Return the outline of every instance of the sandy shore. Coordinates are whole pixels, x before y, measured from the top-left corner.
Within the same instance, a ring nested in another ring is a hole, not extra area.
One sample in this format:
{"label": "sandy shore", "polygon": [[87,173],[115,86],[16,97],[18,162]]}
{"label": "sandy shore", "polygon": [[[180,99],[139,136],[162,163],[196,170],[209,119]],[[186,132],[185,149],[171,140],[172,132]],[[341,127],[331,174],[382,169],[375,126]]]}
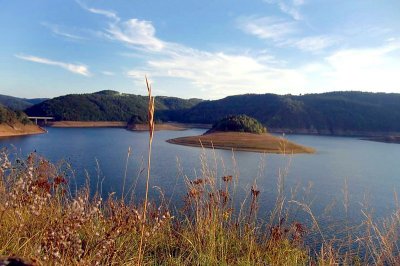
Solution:
{"label": "sandy shore", "polygon": [[217,132],[213,133],[197,136],[184,137],[167,140],[170,143],[189,146],[210,148],[245,151],[286,154],[307,153],[315,153],[314,149],[296,144],[285,139],[268,134],[257,134],[233,132]]}
{"label": "sandy shore", "polygon": [[83,128],[90,127],[113,127],[124,128],[128,125],[127,124],[126,122],[118,121],[53,121],[55,122],[50,122],[46,125],[52,127],[74,128],[80,128],[85,127]]}
{"label": "sandy shore", "polygon": [[37,134],[41,134],[46,132],[45,130],[36,125],[30,124],[32,125],[24,125],[20,123],[17,123],[12,125],[6,124],[0,124],[0,137],[5,137],[20,136]]}

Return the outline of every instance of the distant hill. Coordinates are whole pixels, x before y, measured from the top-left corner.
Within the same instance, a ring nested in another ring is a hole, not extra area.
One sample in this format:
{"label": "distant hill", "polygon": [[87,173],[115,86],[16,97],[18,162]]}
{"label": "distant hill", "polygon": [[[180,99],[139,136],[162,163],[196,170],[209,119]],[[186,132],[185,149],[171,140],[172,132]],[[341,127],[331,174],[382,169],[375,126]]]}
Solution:
{"label": "distant hill", "polygon": [[[93,93],[85,94],[72,94],[55,98],[42,102],[31,107],[26,110],[27,114],[34,116],[53,116],[57,120],[86,121],[129,121],[134,117],[138,120],[146,121],[147,117],[148,96],[144,96],[129,94],[125,94],[110,90]],[[156,119],[164,121],[170,120],[179,116],[178,112],[189,109],[202,101],[198,99],[191,99],[187,100],[174,97],[159,97],[155,97]]]}
{"label": "distant hill", "polygon": [[[304,133],[342,135],[376,135],[390,133],[400,133],[400,94],[353,92],[334,92],[318,94],[307,94],[302,96],[267,94],[250,94],[231,96],[219,100],[205,101],[198,99],[182,99],[174,97],[156,97],[156,121],[172,121],[188,123],[197,123],[212,124],[230,115],[239,115],[243,114],[255,118],[272,132]],[[144,96],[125,94],[108,90],[89,94],[73,94],[59,97],[42,102],[31,107],[26,110],[29,115],[42,116],[53,116],[58,120],[89,121],[126,121],[141,122],[146,121],[148,98]]]}
{"label": "distant hill", "polygon": [[44,100],[47,100],[43,98],[27,99],[23,98],[19,98],[11,96],[4,95],[0,95],[0,104],[14,110],[24,110],[27,108],[44,101]]}
{"label": "distant hill", "polygon": [[229,115],[245,114],[255,118],[272,131],[342,135],[374,135],[378,133],[400,132],[400,94],[353,92],[332,92],[319,94],[309,94],[301,96],[266,94],[259,95],[253,94],[230,96],[223,99],[212,101],[205,101],[184,112],[179,118],[179,122],[200,123],[214,123]]}

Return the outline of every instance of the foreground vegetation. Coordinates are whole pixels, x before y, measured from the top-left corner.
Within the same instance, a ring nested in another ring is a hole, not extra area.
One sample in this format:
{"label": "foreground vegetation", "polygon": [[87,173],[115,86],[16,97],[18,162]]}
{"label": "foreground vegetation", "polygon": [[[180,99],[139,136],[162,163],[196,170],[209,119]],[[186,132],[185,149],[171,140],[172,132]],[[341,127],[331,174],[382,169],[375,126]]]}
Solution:
{"label": "foreground vegetation", "polygon": [[[293,198],[286,198],[279,192],[274,209],[265,217],[258,214],[260,192],[255,184],[249,189],[247,201],[243,203],[240,210],[234,210],[235,191],[238,175],[217,177],[213,169],[203,162],[202,175],[195,179],[187,179],[187,190],[184,207],[175,212],[163,197],[157,202],[147,203],[146,217],[144,218],[143,202],[131,200],[134,196],[126,193],[119,199],[112,194],[103,200],[98,193],[91,194],[88,187],[71,192],[64,170],[33,154],[25,160],[18,159],[11,163],[3,151],[0,162],[0,259],[15,257],[36,265],[138,265],[140,256],[140,265],[340,265],[397,265],[400,261],[398,245],[400,222],[400,209],[396,210],[392,217],[379,224],[374,222],[371,215],[367,214],[364,222],[358,227],[364,230],[357,236],[350,235],[345,239],[328,238],[321,233],[319,246],[307,246],[304,241],[308,235],[323,231],[327,228],[320,228],[308,205]],[[291,219],[291,215],[300,209],[309,214],[312,222],[308,225]],[[142,228],[144,228],[143,247],[139,252]],[[350,230],[342,223],[340,231]],[[282,186],[278,184],[278,190],[282,192]],[[354,250],[347,249],[354,246]]]}
{"label": "foreground vegetation", "polygon": [[301,224],[295,223],[288,225],[278,224],[265,231],[256,220],[257,199],[259,192],[254,187],[251,191],[251,205],[247,215],[239,219],[234,219],[231,201],[231,188],[235,182],[232,176],[222,177],[224,189],[220,190],[215,185],[219,180],[207,178],[189,181],[185,208],[174,218],[164,201],[159,204],[149,203],[147,207],[147,215],[144,219],[142,204],[128,203],[111,195],[103,201],[98,194],[91,198],[88,187],[72,194],[67,185],[68,180],[60,173],[56,167],[45,160],[31,155],[24,161],[20,161],[15,165],[10,163],[4,153],[1,158],[0,207],[0,257],[14,256],[43,265],[55,264],[72,265],[138,264],[142,225],[145,229],[142,256],[142,264],[149,265],[165,264],[170,265],[255,265],[265,263],[269,265],[295,265],[304,264],[309,261],[308,253],[302,244],[302,238],[305,232]]}
{"label": "foreground vegetation", "polygon": [[[345,239],[329,238],[325,236],[308,203],[297,199],[295,189],[287,196],[284,186],[285,170],[279,174],[275,206],[265,218],[258,215],[260,191],[255,180],[248,192],[248,196],[239,209],[235,209],[235,198],[239,175],[237,169],[232,169],[232,174],[218,177],[216,169],[209,166],[203,155],[201,173],[194,180],[185,176],[187,190],[182,210],[172,211],[169,201],[161,195],[160,201],[151,201],[148,197],[151,162],[151,152],[154,127],[154,112],[155,102],[148,84],[150,95],[148,105],[149,147],[145,194],[143,201],[135,201],[135,190],[125,190],[126,176],[122,181],[122,197],[116,197],[114,193],[103,199],[98,191],[90,191],[88,182],[86,187],[72,191],[64,168],[56,166],[32,153],[27,159],[17,158],[11,161],[5,150],[0,155],[0,265],[6,260],[15,257],[37,265],[337,265],[359,265],[364,264],[387,265],[398,265],[400,261],[398,244],[400,232],[400,207],[388,219],[379,224],[373,221],[372,216],[365,211],[365,220],[357,229],[358,235],[348,234]],[[307,225],[294,220],[292,214],[303,210],[309,217],[311,222]],[[313,232],[318,232],[319,245],[313,247],[305,244],[305,239]],[[348,188],[344,188],[344,207],[348,206]],[[341,232],[346,231],[347,225],[342,224]]]}

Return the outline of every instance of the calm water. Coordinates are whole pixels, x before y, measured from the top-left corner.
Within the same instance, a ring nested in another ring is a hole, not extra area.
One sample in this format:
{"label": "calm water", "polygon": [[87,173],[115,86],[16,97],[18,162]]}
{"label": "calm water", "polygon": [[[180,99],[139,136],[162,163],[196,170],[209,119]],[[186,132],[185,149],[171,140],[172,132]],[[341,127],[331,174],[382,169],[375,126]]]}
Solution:
{"label": "calm water", "polygon": [[[289,139],[301,144],[313,147],[317,150],[317,154],[288,156],[276,155],[266,155],[248,152],[234,152],[239,174],[238,198],[244,199],[255,179],[260,190],[260,212],[267,212],[274,203],[279,172],[287,168],[288,172],[285,178],[285,188],[287,195],[297,184],[300,198],[304,196],[308,202],[312,202],[312,209],[317,214],[322,214],[329,204],[336,202],[332,216],[344,215],[343,206],[343,191],[345,179],[347,177],[350,197],[350,215],[355,219],[361,215],[361,204],[367,200],[378,217],[389,214],[395,205],[394,191],[400,189],[400,145],[365,141],[354,138],[298,135],[288,135]],[[0,147],[6,147],[13,153],[24,155],[34,151],[54,162],[65,161],[70,163],[75,172],[77,186],[85,183],[85,176],[90,176],[91,187],[96,187],[98,180],[102,180],[102,194],[106,195],[111,192],[121,193],[128,148],[132,146],[132,155],[128,163],[127,188],[137,183],[135,190],[137,197],[142,197],[146,169],[148,133],[109,128],[93,129],[48,128],[48,134],[24,137],[0,139]],[[164,141],[170,138],[204,133],[199,128],[185,131],[166,131],[156,132],[153,147],[151,186],[151,196],[155,199],[161,197],[157,186],[164,192],[166,199],[179,206],[185,193],[184,174],[191,180],[201,175],[201,149],[170,144]],[[219,175],[234,174],[232,151],[216,150],[214,155],[209,149],[207,159],[211,167],[217,166]],[[312,186],[312,193],[308,195],[304,192],[310,182]]]}

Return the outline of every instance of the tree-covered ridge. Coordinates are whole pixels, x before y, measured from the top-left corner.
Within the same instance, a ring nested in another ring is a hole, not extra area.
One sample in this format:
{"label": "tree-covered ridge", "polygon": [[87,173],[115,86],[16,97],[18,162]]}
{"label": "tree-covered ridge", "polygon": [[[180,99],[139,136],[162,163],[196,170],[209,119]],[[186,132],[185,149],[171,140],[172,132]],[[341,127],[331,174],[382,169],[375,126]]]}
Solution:
{"label": "tree-covered ridge", "polygon": [[0,93],[0,104],[4,106],[13,110],[21,110],[21,111],[45,100],[47,99],[38,98],[32,99],[30,99],[21,98],[5,95],[1,95]]}
{"label": "tree-covered ridge", "polygon": [[[129,94],[124,94],[114,91],[107,90],[89,94],[73,94],[54,98],[41,103],[27,109],[26,111],[29,115],[40,116],[51,116],[58,120],[83,121],[128,121],[132,120],[147,121],[147,113],[148,97],[144,96]],[[198,99],[192,99],[186,100],[173,97],[159,97],[155,97],[156,119],[161,120],[170,120],[170,117],[174,116],[177,110],[189,109],[201,101]]]}
{"label": "tree-covered ridge", "polygon": [[11,125],[16,123],[19,122],[24,124],[28,124],[31,123],[26,114],[21,111],[13,111],[4,106],[0,105],[0,124],[6,123]]}
{"label": "tree-covered ridge", "polygon": [[213,126],[207,133],[218,132],[242,132],[260,134],[268,132],[265,127],[255,119],[250,117],[246,115],[237,115],[235,116],[231,115],[217,122]]}
{"label": "tree-covered ridge", "polygon": [[198,123],[214,123],[228,115],[234,115],[245,114],[254,118],[270,129],[294,132],[329,134],[338,135],[343,134],[366,134],[372,132],[400,132],[400,94],[353,92],[332,92],[319,94],[309,94],[300,96],[288,95],[263,94],[259,95],[251,94],[231,96],[215,101],[205,101],[186,111],[181,117],[181,122]]}
{"label": "tree-covered ridge", "polygon": [[[271,131],[277,130],[288,132],[342,135],[367,135],[373,132],[391,133],[400,131],[400,94],[353,92],[333,92],[329,93],[300,95],[250,94],[231,96],[219,100],[207,101],[202,101],[198,99],[182,99],[174,97],[156,97],[155,102],[156,113],[155,117],[157,122],[173,121],[180,122],[213,124],[229,115],[239,115],[244,114],[256,119]],[[27,109],[28,115],[43,116],[53,116],[58,120],[89,121],[130,121],[134,123],[147,122],[147,108],[148,100],[147,96],[124,94],[114,91],[102,91],[94,94],[69,95],[55,98],[41,103]]]}

